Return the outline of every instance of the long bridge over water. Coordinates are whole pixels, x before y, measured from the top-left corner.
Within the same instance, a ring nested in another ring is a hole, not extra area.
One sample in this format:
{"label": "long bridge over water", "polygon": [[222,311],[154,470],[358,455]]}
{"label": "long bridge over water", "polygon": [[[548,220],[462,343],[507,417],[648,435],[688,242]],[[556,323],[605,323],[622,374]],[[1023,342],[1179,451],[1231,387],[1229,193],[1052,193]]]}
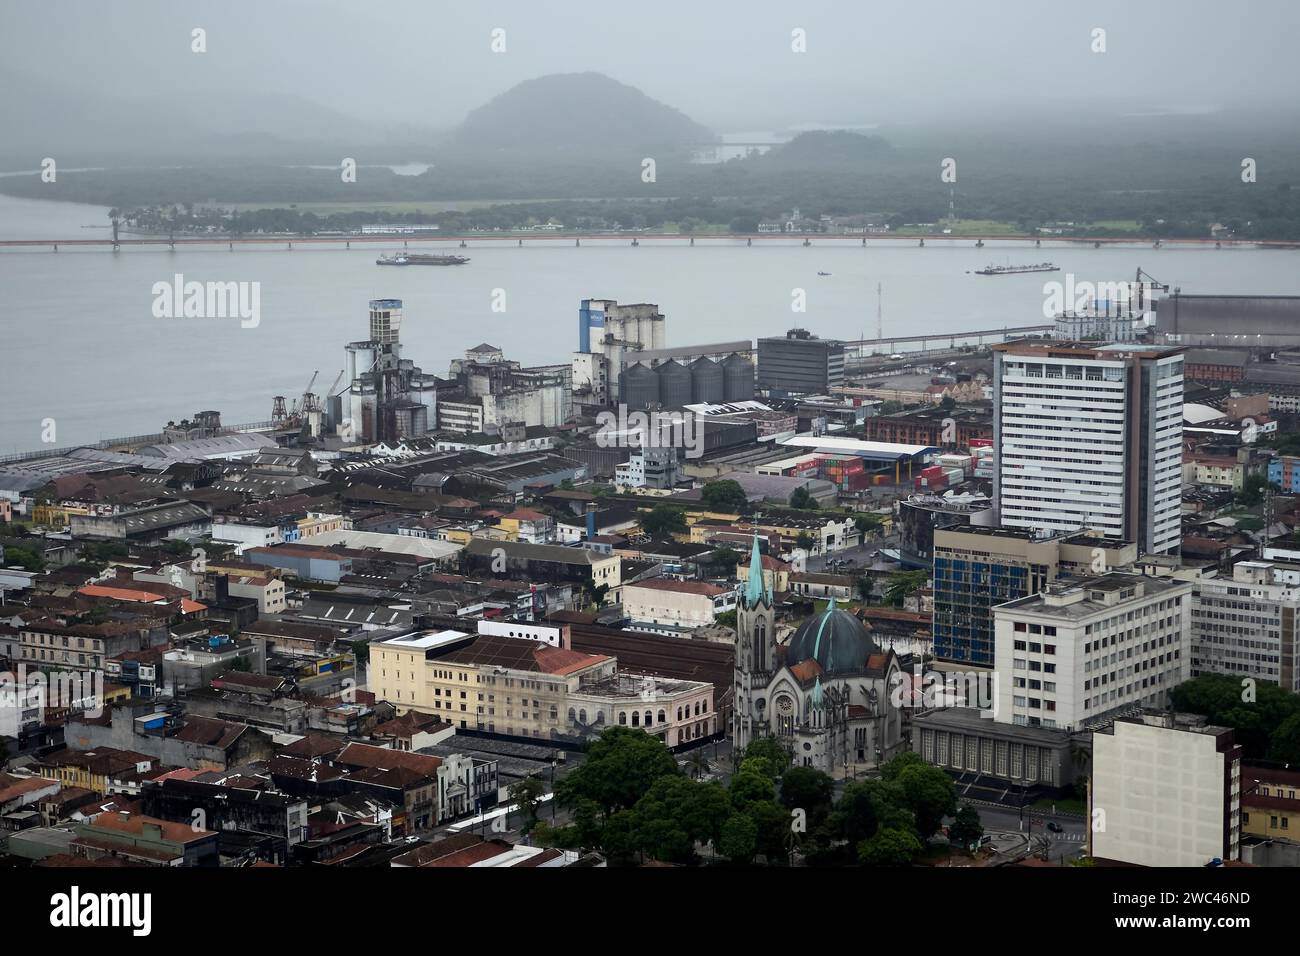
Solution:
{"label": "long bridge over water", "polygon": [[374,235],[146,236],[139,237],[0,239],[0,248],[60,251],[60,247],[120,250],[124,247],[204,247],[225,246],[232,251],[237,247],[280,246],[292,250],[295,246],[330,247],[377,244],[392,246],[399,242],[404,247],[420,243],[455,244],[462,248],[510,243],[520,246],[542,243],[607,243],[622,242],[632,245],[721,245],[796,242],[804,246],[896,246],[909,243],[921,247],[933,243],[997,244],[1003,248],[1025,245],[1037,248],[1062,248],[1081,245],[1106,246],[1249,248],[1300,250],[1300,242],[1274,240],[1208,239],[1112,237],[1046,237],[992,234],[982,235],[773,233],[738,234],[554,233],[511,233],[493,234],[437,235],[378,234]]}

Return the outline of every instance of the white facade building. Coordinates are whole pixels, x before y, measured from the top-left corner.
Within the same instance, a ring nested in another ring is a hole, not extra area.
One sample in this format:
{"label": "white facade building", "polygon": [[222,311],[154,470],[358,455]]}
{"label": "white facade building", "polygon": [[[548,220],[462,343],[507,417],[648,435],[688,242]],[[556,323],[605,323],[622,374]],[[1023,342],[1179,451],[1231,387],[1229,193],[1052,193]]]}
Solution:
{"label": "white facade building", "polygon": [[1190,677],[1213,673],[1245,676],[1279,685],[1289,692],[1300,692],[1300,674],[1296,660],[1300,650],[1300,564],[1276,561],[1246,561],[1234,565],[1232,578],[1202,578],[1197,582],[1191,612]]}
{"label": "white facade building", "polygon": [[1091,810],[1093,857],[1143,866],[1174,867],[1203,867],[1215,860],[1233,860],[1239,857],[1240,775],[1241,748],[1235,745],[1231,729],[1205,725],[1202,718],[1187,715],[1150,714],[1118,720],[1110,727],[1093,735]]}
{"label": "white facade building", "polygon": [[1073,343],[1016,342],[995,346],[994,439],[997,460],[994,495],[1003,527],[1056,531],[1096,529],[1113,539],[1135,541],[1141,553],[1176,553],[1180,545],[1181,497],[1183,358],[1179,349],[1116,345],[1095,347]]}
{"label": "white facade building", "polygon": [[1192,586],[1191,582],[1115,572],[1068,585],[1051,584],[1045,592],[993,607],[995,640],[996,694],[995,719],[1019,725],[1076,730],[1120,709],[1163,707],[1170,689],[1183,680],[1185,635],[1188,627]]}

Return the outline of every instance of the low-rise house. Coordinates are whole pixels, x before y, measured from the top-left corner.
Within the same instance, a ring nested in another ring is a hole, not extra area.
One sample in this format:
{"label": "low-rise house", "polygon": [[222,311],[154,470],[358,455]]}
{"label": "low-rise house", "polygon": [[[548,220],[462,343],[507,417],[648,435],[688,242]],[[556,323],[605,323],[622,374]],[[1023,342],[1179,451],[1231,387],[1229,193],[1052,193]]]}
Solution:
{"label": "low-rise house", "polygon": [[102,814],[93,820],[76,825],[76,835],[69,844],[69,853],[79,859],[93,862],[105,857],[118,858],[138,864],[154,866],[218,866],[218,834],[214,831],[196,827],[191,822],[179,823],[127,812],[113,814]]}

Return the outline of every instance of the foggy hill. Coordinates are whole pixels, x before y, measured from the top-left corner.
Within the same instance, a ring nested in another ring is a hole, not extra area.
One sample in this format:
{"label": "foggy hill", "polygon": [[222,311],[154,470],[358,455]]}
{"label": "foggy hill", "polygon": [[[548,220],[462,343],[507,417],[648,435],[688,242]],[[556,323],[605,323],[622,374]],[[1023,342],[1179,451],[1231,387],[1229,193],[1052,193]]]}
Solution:
{"label": "foggy hill", "polygon": [[637,89],[597,72],[547,75],[518,84],[470,113],[455,133],[454,141],[464,149],[576,148],[596,151],[632,147],[675,147],[716,141],[716,135],[678,110],[649,97]]}

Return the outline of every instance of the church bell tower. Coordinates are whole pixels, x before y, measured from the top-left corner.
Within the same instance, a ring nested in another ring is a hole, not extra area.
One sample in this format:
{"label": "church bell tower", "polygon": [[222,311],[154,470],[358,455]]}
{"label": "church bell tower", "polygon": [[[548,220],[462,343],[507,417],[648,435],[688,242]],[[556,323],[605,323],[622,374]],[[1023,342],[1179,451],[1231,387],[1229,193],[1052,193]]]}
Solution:
{"label": "church bell tower", "polygon": [[752,545],[748,577],[741,590],[737,610],[737,637],[734,688],[735,706],[733,726],[733,751],[740,754],[753,738],[770,735],[769,699],[767,693],[775,666],[775,628],[772,590],[766,586],[756,533]]}

